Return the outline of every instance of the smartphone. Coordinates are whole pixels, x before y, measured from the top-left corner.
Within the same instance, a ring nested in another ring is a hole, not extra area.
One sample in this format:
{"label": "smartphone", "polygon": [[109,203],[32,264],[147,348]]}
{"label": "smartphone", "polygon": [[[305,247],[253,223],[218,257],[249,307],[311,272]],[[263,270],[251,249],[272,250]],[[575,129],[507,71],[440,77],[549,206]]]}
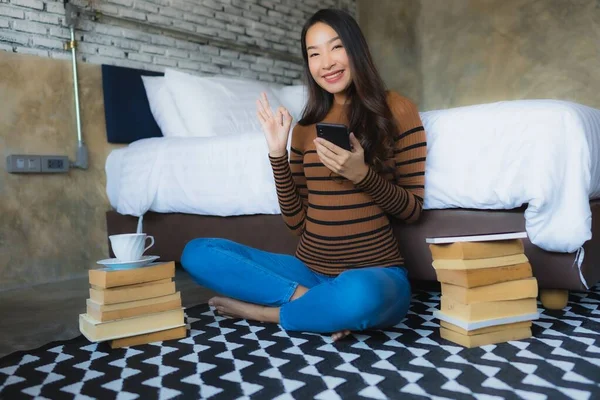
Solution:
{"label": "smartphone", "polygon": [[342,124],[322,123],[316,123],[317,136],[324,139],[348,151],[351,151],[351,147],[348,129],[348,127]]}

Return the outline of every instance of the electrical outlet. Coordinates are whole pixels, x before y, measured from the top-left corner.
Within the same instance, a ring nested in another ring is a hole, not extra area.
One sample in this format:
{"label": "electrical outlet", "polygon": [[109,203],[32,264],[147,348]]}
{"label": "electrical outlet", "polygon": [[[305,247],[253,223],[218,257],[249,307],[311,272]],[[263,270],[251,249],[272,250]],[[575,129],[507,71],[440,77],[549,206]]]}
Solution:
{"label": "electrical outlet", "polygon": [[52,156],[30,155],[9,155],[6,160],[6,168],[9,173],[64,173],[69,171],[70,164],[67,156]]}
{"label": "electrical outlet", "polygon": [[63,173],[68,172],[69,168],[69,162],[68,157],[64,156],[41,156],[41,173]]}

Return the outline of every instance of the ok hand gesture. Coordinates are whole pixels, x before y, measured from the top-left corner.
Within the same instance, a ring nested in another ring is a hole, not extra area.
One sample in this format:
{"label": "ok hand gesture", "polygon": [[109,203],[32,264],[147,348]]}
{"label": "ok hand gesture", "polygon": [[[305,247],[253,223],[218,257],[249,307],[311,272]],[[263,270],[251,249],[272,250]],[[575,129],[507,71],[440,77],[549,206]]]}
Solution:
{"label": "ok hand gesture", "polygon": [[273,157],[279,157],[286,154],[287,144],[292,118],[288,111],[284,107],[280,107],[273,113],[269,104],[266,94],[263,92],[257,102],[257,114],[266,138],[269,150],[269,154]]}

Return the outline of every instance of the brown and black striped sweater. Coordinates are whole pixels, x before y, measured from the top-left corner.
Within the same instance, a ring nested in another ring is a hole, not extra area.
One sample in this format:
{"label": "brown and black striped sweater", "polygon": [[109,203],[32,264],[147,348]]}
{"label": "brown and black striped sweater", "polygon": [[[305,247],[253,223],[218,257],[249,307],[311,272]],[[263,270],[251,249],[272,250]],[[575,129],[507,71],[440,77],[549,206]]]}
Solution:
{"label": "brown and black striped sweater", "polygon": [[[357,184],[340,177],[331,178],[331,171],[320,162],[313,141],[317,135],[315,125],[304,126],[296,125],[292,131],[291,154],[276,158],[270,157],[282,216],[287,226],[295,233],[301,236],[295,255],[313,270],[329,275],[336,275],[346,270],[360,267],[403,265],[403,259],[392,231],[389,216],[408,222],[416,221],[421,213],[424,194],[426,151],[426,137],[417,108],[411,101],[394,92],[388,92],[388,102],[399,131],[395,139],[394,159],[387,160],[390,166],[395,166],[395,180],[391,173],[380,175],[370,169],[366,177]],[[323,122],[348,124],[342,105],[335,104]]]}

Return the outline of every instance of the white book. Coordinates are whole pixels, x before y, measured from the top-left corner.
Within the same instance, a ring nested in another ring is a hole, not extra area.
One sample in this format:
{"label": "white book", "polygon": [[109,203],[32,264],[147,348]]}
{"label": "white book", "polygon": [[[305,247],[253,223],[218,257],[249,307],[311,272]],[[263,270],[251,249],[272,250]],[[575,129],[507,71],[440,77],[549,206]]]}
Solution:
{"label": "white book", "polygon": [[454,325],[468,331],[494,326],[526,321],[539,319],[539,312],[527,314],[518,315],[507,317],[475,321],[468,321],[456,318],[448,315],[437,309],[433,314],[434,317],[438,319]]}
{"label": "white book", "polygon": [[473,242],[494,241],[503,240],[518,239],[527,238],[527,232],[509,232],[507,233],[490,234],[480,235],[464,236],[442,237],[426,238],[426,243],[431,244],[443,244],[459,242]]}

